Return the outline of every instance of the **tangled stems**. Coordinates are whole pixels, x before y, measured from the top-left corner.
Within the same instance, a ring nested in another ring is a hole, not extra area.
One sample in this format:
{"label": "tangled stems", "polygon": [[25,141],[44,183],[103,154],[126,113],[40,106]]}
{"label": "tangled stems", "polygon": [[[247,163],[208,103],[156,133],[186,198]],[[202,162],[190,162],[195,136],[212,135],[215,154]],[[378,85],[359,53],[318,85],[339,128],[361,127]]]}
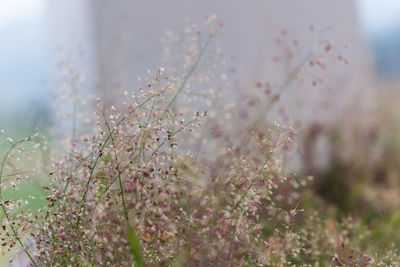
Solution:
{"label": "tangled stems", "polygon": [[[122,182],[120,167],[118,159],[117,154],[114,155],[115,158],[116,166],[118,174],[118,180],[121,193],[121,196],[123,207],[125,218],[128,225],[128,231],[127,233],[129,242],[133,253],[135,257],[135,261],[138,267],[142,267],[145,266],[144,260],[141,252],[140,243],[139,243],[136,235],[134,230],[131,226],[128,214],[128,209],[127,211],[125,196],[123,187]],[[112,133],[109,124],[106,119],[105,113],[103,111],[103,115],[107,129],[109,132],[109,136],[111,137],[111,141],[113,146],[115,145],[114,138],[112,137]],[[155,102],[156,98],[154,98],[153,107]]]}
{"label": "tangled stems", "polygon": [[[240,131],[226,131],[218,118],[211,116],[203,123],[196,123],[201,115],[185,114],[185,110],[193,110],[195,106],[183,107],[180,114],[177,104],[191,82],[193,73],[204,66],[202,59],[209,55],[205,51],[214,33],[207,40],[191,50],[186,62],[191,61],[177,81],[162,74],[162,68],[148,79],[146,86],[138,88],[139,93],[133,91],[125,113],[113,108],[104,110],[99,101],[96,116],[98,126],[89,134],[73,140],[71,152],[55,162],[51,174],[53,183],[44,188],[48,191],[48,208],[38,212],[14,216],[11,205],[2,208],[9,222],[3,222],[7,229],[6,234],[11,246],[22,244],[26,233],[33,236],[34,250],[27,244],[25,249],[39,265],[54,266],[78,265],[103,266],[188,266],[216,265],[221,266],[273,266],[329,264],[326,259],[345,264],[354,261],[345,259],[346,255],[336,248],[336,240],[348,238],[347,230],[336,230],[327,237],[325,223],[299,220],[295,218],[302,191],[306,181],[290,174],[284,164],[286,148],[293,144],[294,130],[290,125],[268,124],[266,129],[257,126],[257,131],[249,133],[247,127]],[[15,170],[11,167],[13,152],[8,152],[0,170],[0,181]],[[279,94],[294,80],[305,63],[305,58],[282,84]],[[214,131],[214,122],[222,127],[210,136],[221,139],[210,140],[206,129]],[[236,143],[244,137],[249,138],[249,142],[237,148]],[[259,110],[267,110],[277,103],[273,99],[266,107],[260,106]],[[191,132],[201,124],[204,133]],[[299,223],[299,227],[290,227],[294,222]],[[12,148],[19,151],[20,147],[14,144]],[[266,114],[255,114],[255,119]],[[203,77],[199,75],[200,86]],[[328,244],[323,249],[320,244]],[[198,98],[192,97],[189,103]],[[250,127],[254,120],[248,122]],[[296,203],[296,207],[288,211]]]}
{"label": "tangled stems", "polygon": [[3,159],[0,170],[0,202],[1,208],[13,233],[15,237],[15,238],[31,261],[34,266],[36,267],[38,266],[26,247],[23,243],[17,231],[11,222],[8,213],[6,209],[6,205],[4,201],[2,186],[2,181],[4,170],[5,165],[8,157],[9,155],[18,145],[31,140],[31,137],[28,137],[13,143],[9,149],[6,153]]}
{"label": "tangled stems", "polygon": [[[78,164],[68,177],[66,184],[63,190],[66,192],[68,188],[69,184],[69,179],[72,178],[73,173],[81,167],[81,164]],[[122,123],[131,115],[137,110],[133,109],[123,117],[116,123],[116,127],[117,127]],[[99,150],[103,150],[108,143],[111,137],[111,134],[114,133],[115,129],[114,127],[106,138],[103,143],[103,144]],[[139,105],[138,103],[138,108],[140,108],[153,98],[155,96],[151,96],[146,100],[142,103]],[[101,155],[98,155],[95,160],[94,164],[93,165],[93,171],[95,170],[94,169],[97,165],[98,161],[101,157]],[[93,156],[94,152],[90,152],[84,159],[87,160],[91,157]],[[92,172],[87,184],[86,187],[87,189],[90,182],[93,175],[93,172]],[[87,193],[87,192],[86,190],[84,195],[84,197]]]}
{"label": "tangled stems", "polygon": [[[200,50],[196,59],[194,63],[187,73],[184,77],[182,83],[178,87],[176,92],[166,106],[162,117],[166,116],[169,110],[175,102],[178,96],[182,91],[186,85],[188,81],[193,74],[197,68],[202,58],[208,47],[210,42],[216,34],[215,32],[211,32],[208,37],[205,43]],[[86,186],[86,190],[82,200],[86,200],[86,196],[90,182],[93,176],[94,170],[97,165],[98,160],[102,157],[98,155],[96,158],[92,168],[91,174],[87,182]],[[101,150],[106,146],[111,137],[115,130],[115,128],[112,128],[102,145]],[[117,122],[116,127],[117,127],[131,115],[137,110],[133,109],[127,114]],[[143,106],[155,96],[151,96],[141,104],[137,103],[139,108]],[[63,190],[66,191],[69,185],[69,181],[68,180]],[[93,156],[93,152],[86,157],[89,158]],[[76,225],[77,227],[79,224],[79,217]],[[80,167],[79,165],[74,169],[76,170]],[[72,174],[68,177],[71,178]]]}
{"label": "tangled stems", "polygon": [[[91,163],[89,176],[85,184],[83,195],[80,204],[79,214],[75,225],[75,229],[79,229],[86,203],[90,186],[90,184],[95,176],[97,166],[103,156],[102,152],[110,141],[114,147],[115,141],[113,136],[116,130],[123,122],[140,109],[143,105],[152,100],[152,103],[146,119],[143,124],[138,120],[138,124],[140,128],[146,129],[149,123],[152,112],[157,100],[157,93],[147,98],[143,103],[139,103],[135,96],[135,99],[137,106],[132,108],[132,110],[126,114],[112,127],[108,123],[103,110],[103,115],[105,122],[105,127],[108,129],[107,134],[100,148],[100,153],[91,152],[85,159],[89,158],[96,154],[97,154],[92,165]],[[144,264],[144,261],[140,251],[140,246],[130,223],[123,186],[123,179],[121,173],[117,155],[114,155],[117,166],[117,179],[122,200],[122,204],[125,218],[128,225],[128,240],[135,255],[135,260],[138,265]],[[215,33],[210,33],[206,42],[201,48],[193,64],[183,78],[182,82],[177,88],[177,90],[169,101],[158,119],[158,120],[162,120],[167,117],[167,113],[170,113],[170,108],[175,102],[178,96],[185,87],[188,81],[197,68],[209,44]],[[142,139],[136,157],[132,160],[135,161],[143,155],[142,159],[145,161],[145,145],[147,140],[146,130],[144,130],[141,139]],[[165,144],[166,140],[163,140],[150,155],[150,157],[154,156],[161,147]],[[66,190],[69,184],[69,179],[63,189]],[[179,131],[183,128],[179,128],[176,132],[171,133],[171,136]],[[78,163],[77,170],[81,165],[83,163]],[[68,177],[72,177],[71,173]],[[79,238],[83,238],[81,234]],[[193,120],[189,122],[190,124]]]}
{"label": "tangled stems", "polygon": [[[210,33],[204,45],[200,51],[197,58],[195,62],[184,77],[181,85],[177,88],[177,92],[173,96],[171,100],[168,103],[165,109],[162,118],[166,115],[169,109],[174,103],[179,95],[182,91],[187,83],[190,77],[191,77],[198,66],[211,40],[215,35],[215,33]],[[112,137],[112,135],[117,127],[131,115],[137,110],[134,109],[131,111],[118,121],[115,127],[110,131],[103,144],[101,150],[106,146],[108,142]],[[90,175],[85,188],[86,188],[81,202],[85,202],[90,182],[93,177],[94,171],[101,156],[97,156],[92,168]],[[151,100],[154,96],[148,98],[145,102],[144,102],[139,106],[143,106],[147,102]],[[77,228],[79,224],[79,217],[76,226]],[[68,188],[68,182],[65,187]]]}
{"label": "tangled stems", "polygon": [[[244,200],[248,193],[251,188],[253,187],[254,183],[255,182],[253,182],[249,184],[242,195],[241,196],[239,200],[234,204],[230,210],[230,212],[234,211],[242,202]],[[267,163],[270,159],[271,152],[272,151],[268,150],[265,156],[265,159],[262,166],[260,168],[258,172],[258,174],[259,176],[262,172]]]}

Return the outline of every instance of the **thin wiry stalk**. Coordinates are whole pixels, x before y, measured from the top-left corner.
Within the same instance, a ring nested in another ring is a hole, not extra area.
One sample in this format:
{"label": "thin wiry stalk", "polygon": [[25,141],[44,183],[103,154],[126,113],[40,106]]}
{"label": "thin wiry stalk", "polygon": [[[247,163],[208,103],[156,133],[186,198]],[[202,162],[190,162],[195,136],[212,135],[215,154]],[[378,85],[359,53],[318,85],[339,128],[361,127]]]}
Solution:
{"label": "thin wiry stalk", "polygon": [[[279,95],[281,95],[290,85],[296,78],[297,76],[304,67],[307,62],[312,58],[315,56],[311,53],[310,54],[303,58],[293,69],[281,84],[278,88],[277,93]],[[265,105],[263,109],[259,112],[259,116],[257,118],[251,125],[248,132],[250,132],[253,130],[265,120],[266,116],[270,110],[274,107],[277,102],[275,99],[273,99],[266,105]],[[250,135],[246,135],[244,140],[243,141],[245,144],[248,140]]]}
{"label": "thin wiry stalk", "polygon": [[197,58],[195,62],[189,70],[185,76],[182,83],[178,88],[177,91],[169,102],[164,113],[164,116],[167,111],[174,103],[179,95],[186,85],[189,79],[192,75],[196,69],[202,58],[207,49],[208,46],[211,40],[215,35],[215,33],[210,33],[204,45],[200,51]]}

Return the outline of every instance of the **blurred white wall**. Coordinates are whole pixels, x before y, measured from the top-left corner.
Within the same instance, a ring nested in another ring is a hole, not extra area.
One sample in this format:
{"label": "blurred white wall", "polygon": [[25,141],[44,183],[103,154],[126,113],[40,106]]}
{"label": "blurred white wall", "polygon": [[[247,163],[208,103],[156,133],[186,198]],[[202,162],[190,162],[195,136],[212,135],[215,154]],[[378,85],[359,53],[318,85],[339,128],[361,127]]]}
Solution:
{"label": "blurred white wall", "polygon": [[160,43],[160,37],[166,29],[175,29],[182,17],[188,17],[195,22],[202,22],[205,16],[214,13],[224,21],[225,25],[223,30],[226,34],[222,41],[222,47],[229,53],[236,54],[245,75],[255,80],[271,76],[276,77],[276,65],[271,62],[271,56],[280,53],[279,49],[274,42],[274,37],[279,35],[281,28],[286,27],[299,38],[302,49],[308,50],[313,36],[309,32],[309,25],[315,25],[316,29],[333,26],[332,30],[324,35],[342,47],[346,43],[351,44],[351,66],[358,68],[361,60],[365,57],[364,45],[357,22],[355,1],[345,0],[305,0],[301,1],[279,0],[255,0],[243,1],[239,0],[211,1],[173,0],[167,1],[157,0],[143,1],[121,0],[90,0],[101,82],[100,87],[108,94],[114,94],[114,90],[122,87],[129,88],[135,81],[138,75],[146,69],[160,64],[162,49]]}
{"label": "blurred white wall", "polygon": [[[146,1],[126,0],[60,0],[51,2],[55,31],[58,35],[56,39],[64,48],[75,52],[89,81],[87,84],[111,103],[125,91],[135,87],[137,83],[137,77],[145,73],[148,68],[152,69],[162,64],[162,47],[160,41],[162,34],[167,30],[176,28],[184,17],[188,17],[195,22],[202,22],[205,16],[214,13],[224,22],[225,37],[220,41],[226,55],[236,54],[240,78],[246,80],[269,82],[278,84],[288,75],[284,67],[271,60],[273,56],[282,54],[282,50],[274,42],[275,37],[279,36],[282,28],[287,28],[290,34],[299,40],[299,47],[304,56],[310,51],[315,34],[310,33],[310,25],[314,25],[316,30],[331,27],[332,29],[323,33],[323,37],[332,41],[334,45],[348,57],[349,64],[335,64],[329,74],[324,74],[325,83],[337,90],[336,96],[329,95],[321,96],[321,92],[325,94],[327,86],[318,91],[310,85],[302,86],[307,88],[285,97],[295,99],[305,105],[310,101],[319,101],[325,97],[342,104],[344,93],[348,94],[350,90],[364,90],[365,77],[370,77],[369,58],[358,24],[355,0],[304,0],[300,1],[286,0],[205,0],[201,1],[189,0],[150,0]],[[79,58],[81,46],[85,47],[84,59]],[[344,49],[346,43],[350,48]]]}

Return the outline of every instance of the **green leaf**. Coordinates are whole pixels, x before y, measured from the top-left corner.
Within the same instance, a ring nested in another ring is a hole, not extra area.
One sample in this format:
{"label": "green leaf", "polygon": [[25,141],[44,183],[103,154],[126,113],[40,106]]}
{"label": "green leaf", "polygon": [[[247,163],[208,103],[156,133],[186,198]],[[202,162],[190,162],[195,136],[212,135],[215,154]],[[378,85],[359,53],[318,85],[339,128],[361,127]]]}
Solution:
{"label": "green leaf", "polygon": [[128,239],[132,252],[134,256],[135,262],[137,267],[143,267],[145,266],[143,257],[142,256],[140,249],[140,245],[136,236],[133,229],[130,226],[127,232],[128,238]]}

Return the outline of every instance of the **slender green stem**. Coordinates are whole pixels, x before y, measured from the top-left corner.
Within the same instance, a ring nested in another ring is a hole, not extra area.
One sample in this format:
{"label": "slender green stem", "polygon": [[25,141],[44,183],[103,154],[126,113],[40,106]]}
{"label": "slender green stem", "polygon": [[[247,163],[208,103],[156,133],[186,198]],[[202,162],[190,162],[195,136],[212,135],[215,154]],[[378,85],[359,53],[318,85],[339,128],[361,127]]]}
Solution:
{"label": "slender green stem", "polygon": [[[124,195],[124,191],[123,189],[121,175],[120,166],[119,166],[117,154],[114,155],[117,169],[119,184],[121,192],[121,195],[123,206],[125,217],[128,224],[129,225],[130,225],[127,208],[126,209],[126,204]],[[104,112],[103,111],[103,116],[105,120],[105,123],[107,128],[110,133],[112,145],[115,147],[115,144],[113,136],[112,138],[111,130],[105,116]]]}
{"label": "slender green stem", "polygon": [[[250,183],[243,194],[242,195],[240,199],[234,204],[230,211],[232,211],[231,212],[237,208],[247,195],[251,188],[254,184],[255,183],[254,181]],[[269,149],[266,154],[265,159],[263,164],[260,168],[258,174],[261,174],[262,171],[268,161],[270,157],[271,152]]]}
{"label": "slender green stem", "polygon": [[167,110],[173,105],[176,100],[176,99],[186,85],[189,79],[192,75],[198,66],[211,40],[214,36],[215,35],[214,33],[210,33],[204,45],[200,51],[196,60],[185,76],[182,83],[178,88],[176,92],[168,104],[165,110],[164,114],[166,114]]}

